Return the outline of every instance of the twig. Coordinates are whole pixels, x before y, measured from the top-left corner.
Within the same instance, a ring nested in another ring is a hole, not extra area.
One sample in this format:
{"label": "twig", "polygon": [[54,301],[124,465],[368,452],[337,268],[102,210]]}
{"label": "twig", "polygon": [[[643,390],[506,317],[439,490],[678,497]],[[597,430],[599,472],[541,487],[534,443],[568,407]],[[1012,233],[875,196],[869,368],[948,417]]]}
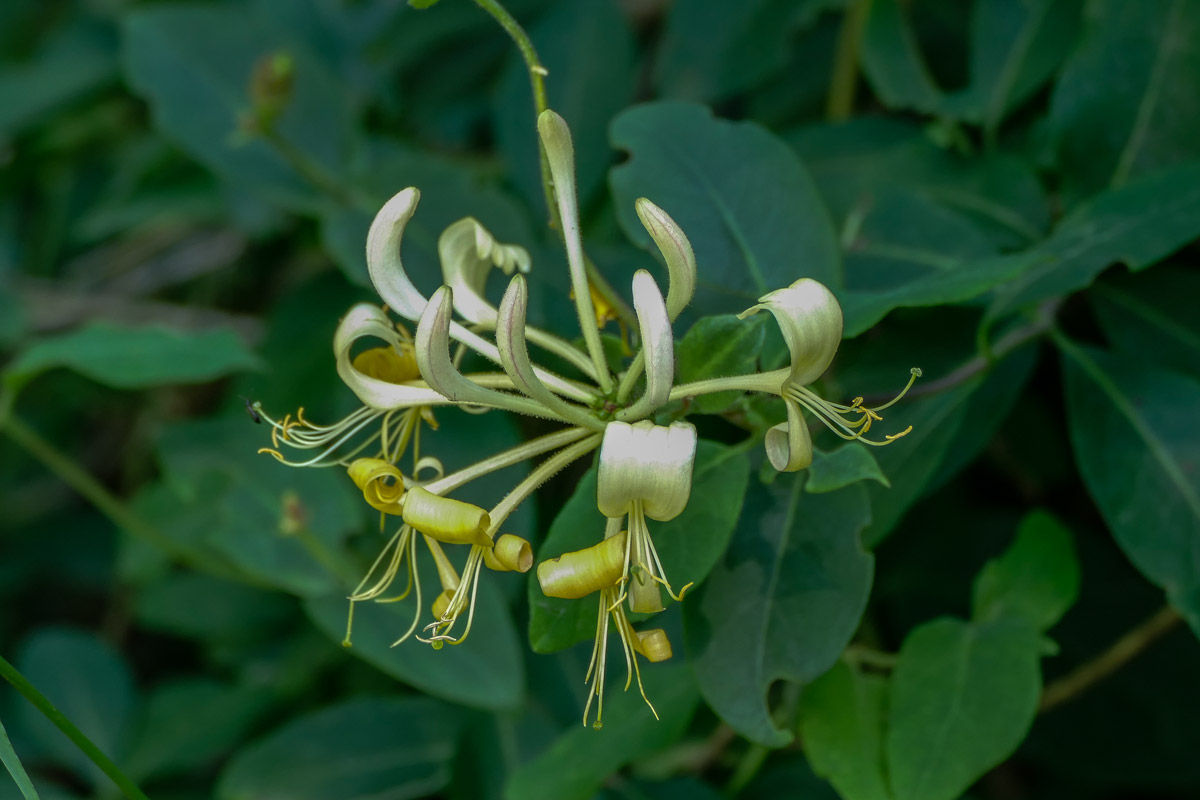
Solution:
{"label": "twig", "polygon": [[1172,607],[1165,606],[1155,614],[1125,634],[1099,655],[1078,667],[1070,673],[1046,686],[1039,705],[1039,712],[1045,712],[1062,704],[1071,701],[1114,673],[1175,627],[1182,619]]}

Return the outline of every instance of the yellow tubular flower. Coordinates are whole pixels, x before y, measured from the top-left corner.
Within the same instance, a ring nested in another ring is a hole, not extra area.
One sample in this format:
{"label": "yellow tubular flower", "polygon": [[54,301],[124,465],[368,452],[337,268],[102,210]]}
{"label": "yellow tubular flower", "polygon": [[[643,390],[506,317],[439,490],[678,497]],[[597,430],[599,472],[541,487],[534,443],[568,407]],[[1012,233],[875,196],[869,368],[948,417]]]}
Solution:
{"label": "yellow tubular flower", "polygon": [[451,544],[471,544],[490,548],[494,544],[487,534],[490,523],[488,512],[477,506],[453,499],[438,496],[420,487],[413,487],[404,497],[402,515],[405,522],[416,530],[438,541]]}

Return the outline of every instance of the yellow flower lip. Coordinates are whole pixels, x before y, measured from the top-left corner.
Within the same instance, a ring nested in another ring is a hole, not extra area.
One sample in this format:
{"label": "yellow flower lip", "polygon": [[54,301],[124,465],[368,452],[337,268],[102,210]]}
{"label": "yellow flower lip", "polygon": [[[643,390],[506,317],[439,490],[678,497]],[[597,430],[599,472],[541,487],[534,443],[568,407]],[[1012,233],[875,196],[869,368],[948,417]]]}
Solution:
{"label": "yellow flower lip", "polygon": [[545,596],[567,599],[577,599],[616,585],[623,577],[627,535],[625,531],[582,550],[568,552],[538,564],[537,578]]}
{"label": "yellow flower lip", "polygon": [[405,486],[402,473],[393,465],[381,459],[371,458],[359,458],[352,462],[348,469],[349,476],[363,493],[366,502],[373,508],[391,515],[401,515],[404,503]]}
{"label": "yellow flower lip", "polygon": [[487,511],[477,506],[461,501],[436,495],[419,486],[410,489],[404,499],[402,513],[404,521],[418,531],[438,541],[451,544],[471,544],[491,549],[493,543],[488,533],[491,522]]}

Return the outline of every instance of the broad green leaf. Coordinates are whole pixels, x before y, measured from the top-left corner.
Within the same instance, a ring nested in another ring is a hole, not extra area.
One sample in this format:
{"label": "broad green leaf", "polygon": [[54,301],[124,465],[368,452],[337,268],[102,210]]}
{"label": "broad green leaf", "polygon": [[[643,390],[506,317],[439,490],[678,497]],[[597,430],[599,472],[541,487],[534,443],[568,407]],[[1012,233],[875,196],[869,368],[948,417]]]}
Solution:
{"label": "broad green leaf", "polygon": [[856,671],[844,662],[839,662],[832,669],[804,688],[799,705],[799,734],[804,743],[804,751],[815,772],[831,782],[845,800],[892,800],[884,770],[883,743],[888,686],[886,679]]}
{"label": "broad green leaf", "polygon": [[975,0],[972,13],[970,83],[967,88],[946,98],[943,110],[973,122],[982,124],[988,136],[993,136],[1006,115],[1026,100],[1046,82],[1072,50],[1072,44],[1079,35],[1083,0],[1036,0],[1024,3],[1013,3],[1006,0]]}
{"label": "broad green leaf", "polygon": [[716,101],[753,86],[785,65],[798,30],[811,24],[824,9],[840,7],[839,0],[751,0],[730,4],[724,0],[679,0],[671,5],[655,62],[655,84],[661,96],[700,101]]}
{"label": "broad green leaf", "polygon": [[161,327],[120,327],[107,323],[99,322],[71,332],[34,342],[6,366],[3,375],[5,384],[21,386],[49,368],[65,367],[103,384],[121,389],[137,389],[166,384],[206,382],[235,372],[260,368],[260,363],[232,330],[223,329],[203,332],[187,332]]}
{"label": "broad green leaf", "polygon": [[891,678],[886,743],[887,768],[895,800],[955,800],[985,772],[1007,758],[1025,737],[1034,718],[1041,689],[1039,665],[1039,638],[1030,626],[1002,620],[971,624],[947,617],[923,625],[907,635]]}
{"label": "broad green leaf", "polygon": [[[413,617],[415,596],[394,604],[358,603],[354,610],[352,645],[346,652],[361,659],[394,678],[431,695],[470,707],[494,710],[511,710],[519,707],[524,693],[522,656],[517,632],[497,584],[501,580],[516,580],[515,576],[485,571],[480,580],[474,620],[469,638],[457,646],[447,645],[438,650],[413,638],[393,647],[393,643],[409,628]],[[330,639],[331,647],[340,645],[345,638],[349,605],[344,592],[334,596],[306,600],[304,607],[311,620]],[[422,625],[432,621],[429,608],[438,590],[432,561],[422,554],[420,572],[423,578]]]}
{"label": "broad green leaf", "polygon": [[1119,261],[1138,271],[1177,250],[1200,233],[1200,162],[1145,178],[1101,194],[1072,212],[1046,241],[1021,253],[971,261],[883,292],[840,292],[848,336],[857,335],[877,322],[885,313],[900,306],[925,306],[965,302],[995,288],[995,298],[988,315],[993,319],[1008,311],[1083,288],[1107,267]]}
{"label": "broad green leaf", "polygon": [[865,493],[858,485],[824,495],[803,492],[803,474],[780,477],[771,486],[752,485],[739,526],[727,553],[696,597],[683,605],[687,651],[706,701],[735,730],[753,741],[777,748],[791,741],[792,733],[777,726],[767,706],[767,691],[776,680],[809,681],[831,668],[858,626],[872,583],[874,557],[863,551],[859,537],[870,516]]}
{"label": "broad green leaf", "polygon": [[1200,277],[1192,267],[1164,264],[1135,276],[1113,275],[1092,286],[1088,295],[1103,331],[1112,344],[1132,358],[1200,376],[1200,321],[1194,312],[1194,298],[1200,296]]}
{"label": "broad green leaf", "polygon": [[[402,251],[405,270],[418,288],[428,296],[440,285],[442,272],[436,242],[446,227],[467,216],[474,217],[501,242],[529,246],[532,238],[527,219],[512,197],[497,187],[476,169],[462,162],[428,153],[405,149],[387,142],[375,142],[353,167],[351,179],[364,200],[359,206],[330,208],[321,217],[321,241],[349,281],[365,286],[370,286],[365,259],[366,236],[377,209],[397,192],[411,186],[421,190],[421,198],[414,215],[406,227]],[[548,265],[534,263],[534,286]]]}
{"label": "broad green leaf", "polygon": [[919,50],[915,35],[899,0],[872,0],[862,39],[861,62],[864,73],[881,102],[890,109],[912,109],[932,113],[942,103],[942,92],[935,83]]}
{"label": "broad green leaf", "polygon": [[[606,139],[610,119],[631,102],[638,81],[634,33],[618,5],[604,2],[553,3],[528,31],[543,66],[550,72],[546,85],[547,102],[570,126],[575,151],[578,200],[585,209],[603,186],[605,174],[614,157]],[[493,105],[492,115],[497,147],[507,161],[507,171],[537,215],[542,216],[545,205],[541,180],[540,159],[528,68],[518,51],[512,48]]]}
{"label": "broad green leaf", "polygon": [[[754,371],[765,337],[764,319],[760,314],[742,321],[732,314],[699,318],[676,345],[677,373],[676,385],[702,380],[750,373]],[[741,392],[731,391],[696,396],[692,401],[693,406],[699,413],[714,414],[724,411],[741,396]]]}
{"label": "broad green leaf", "polygon": [[805,491],[812,493],[821,493],[834,491],[863,480],[873,480],[885,487],[890,487],[890,483],[872,453],[863,445],[851,442],[828,452],[814,448],[813,462],[808,471],[809,478],[804,487]]}
{"label": "broad green leaf", "polygon": [[28,776],[13,747],[4,726],[0,722],[0,761],[4,766],[18,788],[24,800],[40,800],[39,795]]}
{"label": "broad green leaf", "polygon": [[[746,456],[739,450],[703,440],[698,443],[690,500],[680,516],[665,522],[649,521],[649,530],[667,576],[676,591],[689,583],[701,584],[725,551],[737,522],[749,475],[749,466]],[[528,585],[530,609],[530,643],[536,653],[554,652],[595,637],[597,597],[569,600],[547,597],[542,593],[535,574],[531,573]],[[538,562],[595,544],[602,539],[606,521],[596,507],[596,471],[593,467],[582,479],[552,524],[548,536],[536,554]],[[691,603],[690,592],[683,604]]]}
{"label": "broad green leaf", "polygon": [[123,768],[136,781],[193,771],[212,764],[223,754],[233,751],[254,724],[261,719],[268,704],[268,696],[257,688],[232,687],[206,678],[188,678],[161,684],[148,696],[142,726]]}
{"label": "broad green leaf", "polygon": [[721,121],[703,106],[677,102],[658,102],[630,108],[614,119],[611,129],[612,145],[629,153],[630,159],[610,172],[620,222],[627,236],[644,247],[651,241],[635,215],[634,200],[645,195],[674,218],[692,242],[698,262],[698,286],[694,307],[701,313],[741,311],[766,292],[785,287],[801,277],[812,277],[834,288],[842,283],[837,243],[829,216],[804,166],[784,144],[755,123]]}
{"label": "broad green leaf", "polygon": [[238,753],[219,778],[215,796],[220,800],[262,800],[284,797],[294,800],[403,800],[434,795],[448,783],[459,719],[452,708],[426,698],[359,698],[298,718]]}
{"label": "broad green leaf", "polygon": [[1088,4],[1082,45],[1073,53],[1052,98],[1050,119],[1068,196],[1078,200],[1110,185],[1118,186],[1142,175],[1200,158],[1200,139],[1194,135],[1200,120],[1200,7],[1190,0],[1163,0],[1149,4],[1135,0],[1092,0]]}
{"label": "broad green leaf", "polygon": [[[175,572],[138,589],[133,599],[134,613],[139,625],[151,630],[214,644],[253,640],[285,625],[294,608],[286,595],[191,572]],[[204,607],[204,614],[196,614],[196,608]]]}
{"label": "broad green leaf", "polygon": [[1169,601],[1200,634],[1200,478],[1193,466],[1200,457],[1200,429],[1194,423],[1194,411],[1200,404],[1200,380],[1157,368],[1139,360],[1088,349],[1059,338],[1063,361],[1071,438],[1082,478],[1120,547],[1145,577],[1165,590]]}
{"label": "broad green leaf", "polygon": [[225,180],[260,193],[290,209],[314,212],[327,200],[279,150],[260,138],[239,137],[240,116],[251,107],[247,86],[257,61],[273,53],[286,51],[296,63],[289,100],[276,126],[279,136],[317,171],[337,176],[343,172],[349,154],[353,116],[348,94],[328,72],[325,66],[283,30],[237,7],[158,5],[127,14],[124,19],[124,69],[131,87],[150,101],[156,122],[169,137]]}
{"label": "broad green leaf", "polygon": [[973,592],[973,618],[981,622],[1000,619],[1022,620],[1041,632],[1052,628],[1079,597],[1080,571],[1070,531],[1055,517],[1044,511],[1034,511],[1023,519],[1013,543],[1002,555],[989,561],[976,577]]}
{"label": "broad green leaf", "polygon": [[[111,646],[86,632],[64,628],[41,628],[23,644],[16,660],[16,668],[100,750],[119,763],[127,750],[138,699],[128,666]],[[96,788],[110,786],[110,781],[74,743],[30,705],[23,703],[17,707],[16,717],[25,731],[54,763],[70,769]]]}
{"label": "broad green leaf", "polygon": [[[598,730],[580,725],[566,731],[543,753],[518,767],[505,788],[504,800],[590,800],[612,774],[630,761],[647,757],[678,739],[686,729],[699,700],[694,682],[682,665],[650,665],[643,663],[641,669],[645,692],[658,714],[657,721],[638,692],[636,683],[627,691],[621,692],[622,681],[610,673],[605,698],[603,727]],[[610,672],[615,672],[616,660],[609,658]]]}

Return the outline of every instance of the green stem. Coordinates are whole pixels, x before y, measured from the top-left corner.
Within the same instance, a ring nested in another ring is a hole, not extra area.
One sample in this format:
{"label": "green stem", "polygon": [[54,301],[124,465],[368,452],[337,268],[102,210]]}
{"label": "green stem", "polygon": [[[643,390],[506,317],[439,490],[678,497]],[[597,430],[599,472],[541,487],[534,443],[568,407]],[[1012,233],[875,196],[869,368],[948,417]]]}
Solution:
{"label": "green stem", "polygon": [[355,194],[354,190],[303,151],[298,148],[272,128],[267,128],[261,134],[262,138],[271,145],[291,167],[318,190],[334,198],[341,204],[351,207],[359,207],[370,210],[374,204]]}
{"label": "green stem", "polygon": [[771,750],[762,744],[752,743],[737,763],[733,773],[724,787],[723,793],[730,797],[736,797],[750,782],[761,768]]}
{"label": "green stem", "polygon": [[0,656],[0,674],[23,696],[74,743],[91,761],[107,775],[126,797],[135,800],[149,800],[141,790],[61,712],[43,695],[14,667]]}
{"label": "green stem", "polygon": [[870,13],[871,0],[854,0],[845,11],[837,42],[827,104],[827,118],[831,121],[844,121],[850,117],[854,105],[857,81],[859,53],[865,25]]}
{"label": "green stem", "polygon": [[0,430],[90,503],[122,531],[162,551],[175,560],[214,575],[245,582],[261,584],[200,553],[182,546],[145,521],[71,458],[57,449],[10,412],[0,418]]}

